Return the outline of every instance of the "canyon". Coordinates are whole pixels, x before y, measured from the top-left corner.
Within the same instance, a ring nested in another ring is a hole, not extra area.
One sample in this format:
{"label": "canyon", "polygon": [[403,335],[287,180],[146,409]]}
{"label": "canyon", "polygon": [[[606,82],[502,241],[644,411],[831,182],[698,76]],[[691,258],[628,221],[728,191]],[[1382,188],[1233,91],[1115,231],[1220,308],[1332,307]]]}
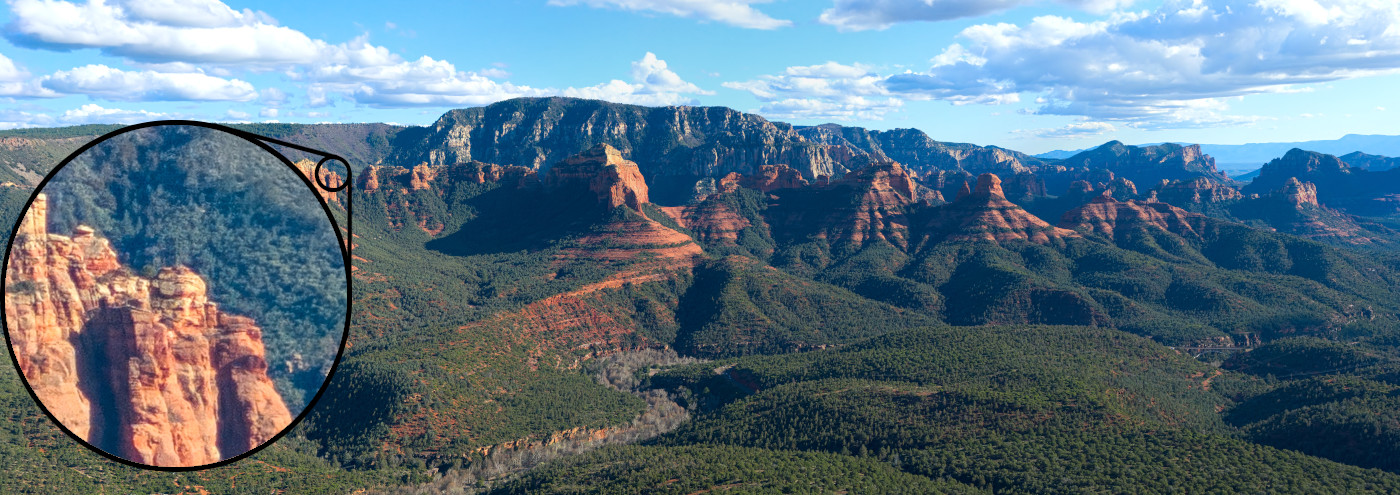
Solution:
{"label": "canyon", "polygon": [[18,228],[6,275],[5,314],[15,359],[31,389],[54,418],[72,434],[113,455],[141,464],[166,467],[202,466],[238,455],[266,442],[290,424],[292,415],[269,379],[261,330],[251,318],[225,313],[209,297],[207,284],[200,275],[185,267],[167,267],[145,277],[122,265],[110,243],[90,227],[79,226],[68,236],[48,232],[48,198],[39,193]]}

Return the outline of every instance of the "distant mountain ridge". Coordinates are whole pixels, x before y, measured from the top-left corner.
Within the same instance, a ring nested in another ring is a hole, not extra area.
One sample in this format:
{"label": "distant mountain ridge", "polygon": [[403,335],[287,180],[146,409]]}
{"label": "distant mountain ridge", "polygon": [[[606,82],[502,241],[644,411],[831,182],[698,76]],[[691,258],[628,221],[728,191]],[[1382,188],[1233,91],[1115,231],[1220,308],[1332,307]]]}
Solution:
{"label": "distant mountain ridge", "polygon": [[[1372,135],[1348,134],[1339,139],[1290,142],[1250,143],[1233,145],[1227,144],[1200,144],[1201,150],[1215,158],[1217,163],[1230,164],[1239,169],[1248,169],[1257,168],[1267,162],[1284,154],[1294,148],[1340,156],[1355,152],[1386,157],[1400,157],[1400,135]],[[1046,159],[1062,159],[1093,148],[1077,150],[1058,150],[1032,155],[1037,158]]]}

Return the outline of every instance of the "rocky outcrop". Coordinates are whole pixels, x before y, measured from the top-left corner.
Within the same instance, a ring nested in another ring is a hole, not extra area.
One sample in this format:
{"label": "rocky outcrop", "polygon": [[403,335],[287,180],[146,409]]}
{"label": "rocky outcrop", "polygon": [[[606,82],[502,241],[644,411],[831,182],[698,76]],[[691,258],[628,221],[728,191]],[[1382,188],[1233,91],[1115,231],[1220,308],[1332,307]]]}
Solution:
{"label": "rocky outcrop", "polygon": [[1282,200],[1296,209],[1302,209],[1319,206],[1317,195],[1317,189],[1315,185],[1309,182],[1301,182],[1296,178],[1290,177],[1283,187],[1274,193],[1282,199]]}
{"label": "rocky outcrop", "polygon": [[722,201],[704,201],[697,204],[679,207],[665,207],[661,210],[675,220],[679,226],[691,232],[696,240],[706,244],[735,245],[742,230],[749,227],[751,223]]}
{"label": "rocky outcrop", "polygon": [[1368,228],[1361,225],[1354,217],[1319,202],[1317,186],[1310,182],[1305,182],[1290,176],[1281,188],[1266,195],[1247,199],[1230,210],[1239,219],[1261,227],[1322,241],[1340,244],[1359,245],[1390,244],[1396,236],[1394,232],[1385,226],[1372,224]]}
{"label": "rocky outcrop", "polygon": [[469,162],[444,166],[431,166],[421,165],[411,168],[384,166],[368,166],[358,176],[358,189],[371,200],[361,208],[382,209],[390,227],[396,229],[413,226],[431,235],[440,234],[452,219],[443,217],[444,209],[440,207],[441,201],[431,199],[427,194],[441,198],[450,197],[460,188],[485,184],[514,189],[537,189],[540,183],[537,173],[531,169],[476,162]]}
{"label": "rocky outcrop", "polygon": [[1258,176],[1245,188],[1245,192],[1265,194],[1283,187],[1290,178],[1317,183],[1336,181],[1338,177],[1352,175],[1352,168],[1336,156],[1294,148],[1281,157],[1270,161],[1261,168]]}
{"label": "rocky outcrop", "polygon": [[1242,199],[1242,195],[1238,189],[1206,178],[1198,178],[1186,181],[1178,181],[1160,185],[1156,191],[1156,198],[1161,201],[1185,208],[1200,207],[1206,205],[1236,201]]}
{"label": "rocky outcrop", "polygon": [[868,239],[883,240],[902,248],[907,247],[909,224],[906,215],[906,207],[918,201],[919,186],[908,171],[898,162],[883,162],[868,166],[860,170],[849,173],[829,187],[849,187],[859,194],[852,211],[845,212],[842,218],[836,220],[831,233],[836,235],[838,239],[856,245],[861,245]]}
{"label": "rocky outcrop", "polygon": [[311,181],[313,188],[323,201],[330,205],[340,201],[338,191],[329,191],[322,187],[336,188],[345,180],[338,173],[325,167],[321,168],[319,177],[316,173],[316,163],[309,160],[300,160],[294,164],[302,176]]}
{"label": "rocky outcrop", "polygon": [[393,188],[405,193],[420,190],[430,190],[441,196],[451,191],[451,186],[462,184],[475,184],[498,183],[518,188],[529,187],[539,183],[536,172],[528,168],[508,166],[477,162],[469,162],[444,166],[433,166],[421,165],[410,168],[383,166],[374,166],[366,167],[359,180],[359,190],[370,193],[379,191],[383,188]]}
{"label": "rocky outcrop", "polygon": [[739,183],[741,186],[759,190],[763,192],[769,192],[774,190],[806,187],[810,183],[802,176],[801,172],[786,165],[763,165],[753,174],[743,176]]}
{"label": "rocky outcrop", "polygon": [[750,175],[758,164],[787,164],[808,176],[841,174],[867,161],[865,152],[847,147],[815,145],[797,133],[792,126],[722,107],[648,107],[569,98],[518,98],[480,107],[448,111],[416,140],[400,140],[398,148],[386,162],[394,163],[440,165],[478,161],[546,170],[568,157],[604,143],[609,145],[642,166],[641,172],[649,177],[717,177],[732,172]]}
{"label": "rocky outcrop", "polygon": [[1075,232],[1053,226],[1006,199],[1000,178],[994,174],[983,174],[978,177],[976,186],[964,189],[952,203],[928,210],[922,227],[921,245],[947,241],[989,241],[993,242],[1024,241],[1040,244],[1047,244],[1059,239],[1079,236]]}
{"label": "rocky outcrop", "polygon": [[25,377],[46,408],[70,431],[102,449],[135,462],[161,466],[194,466],[218,462],[266,441],[291,422],[291,415],[267,375],[260,329],[249,319],[223,313],[208,299],[205,281],[187,267],[163,268],[152,278],[139,277],[120,264],[109,243],[87,227],[77,227],[72,238],[47,232],[47,198],[40,193],[23,220],[7,273],[5,307],[16,358]]}
{"label": "rocky outcrop", "polygon": [[[689,236],[663,225],[649,216],[642,206],[649,203],[648,187],[636,164],[623,158],[620,151],[604,143],[584,152],[567,158],[551,167],[544,182],[545,191],[556,196],[593,196],[598,207],[611,210],[621,207],[631,211],[629,215],[615,216],[603,223],[592,227],[589,234],[577,238],[578,248],[564,250],[564,257],[593,259],[603,261],[633,260],[644,255],[667,267],[689,266],[695,256],[703,251]],[[579,207],[566,202],[560,207]]]}
{"label": "rocky outcrop", "polygon": [[1017,152],[991,146],[985,147],[962,143],[948,143],[936,141],[920,130],[914,129],[895,129],[888,131],[872,131],[860,128],[828,124],[819,126],[802,128],[798,132],[808,140],[832,146],[840,146],[860,151],[873,162],[897,161],[922,175],[940,171],[956,171],[971,174],[989,172],[1009,176],[1030,171],[1044,164],[1040,160]]}
{"label": "rocky outcrop", "polygon": [[1126,201],[1118,201],[1109,194],[1102,194],[1086,204],[1065,213],[1059,224],[1062,228],[1099,234],[1111,238],[1124,231],[1149,227],[1156,228],[1188,238],[1200,238],[1200,233],[1208,218],[1165,203],[1130,200]]}
{"label": "rocky outcrop", "polygon": [[771,193],[766,218],[774,235],[788,241],[821,239],[833,246],[858,247],[873,240],[884,241],[901,248],[908,246],[909,234],[908,209],[912,204],[930,201],[934,193],[914,182],[914,175],[897,162],[878,162],[825,183],[819,182],[809,187],[776,190]]}
{"label": "rocky outcrop", "polygon": [[1315,184],[1318,204],[1356,215],[1373,216],[1384,216],[1400,213],[1400,197],[1394,192],[1400,189],[1400,169],[1377,171],[1354,168],[1335,156],[1293,148],[1283,156],[1268,163],[1260,171],[1259,176],[1243,188],[1243,192],[1265,196],[1286,187],[1290,179]]}
{"label": "rocky outcrop", "polygon": [[550,192],[573,188],[585,188],[597,195],[599,203],[609,208],[625,206],[640,212],[642,204],[649,202],[648,187],[636,164],[623,158],[621,151],[607,144],[601,144],[583,152],[565,159],[552,167],[546,177],[545,186]]}
{"label": "rocky outcrop", "polygon": [[1130,146],[1118,141],[1111,141],[1096,148],[1079,153],[1063,161],[1062,165],[1071,170],[1091,171],[1103,169],[1139,184],[1155,184],[1162,180],[1173,181],[1190,181],[1200,178],[1220,184],[1233,184],[1232,180],[1217,169],[1213,158],[1201,152],[1199,145],[1182,146],[1170,143],[1151,146]]}

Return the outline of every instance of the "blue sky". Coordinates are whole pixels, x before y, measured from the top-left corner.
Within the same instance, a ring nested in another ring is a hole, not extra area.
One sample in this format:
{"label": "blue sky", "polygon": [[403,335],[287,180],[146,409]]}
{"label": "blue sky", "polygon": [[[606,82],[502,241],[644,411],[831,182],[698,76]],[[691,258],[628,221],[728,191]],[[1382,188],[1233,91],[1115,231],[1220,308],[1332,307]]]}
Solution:
{"label": "blue sky", "polygon": [[1400,106],[1400,3],[1392,0],[990,0],[536,0],[398,3],[346,0],[322,6],[292,2],[192,0],[98,1],[9,0],[0,16],[0,128],[108,122],[129,123],[166,118],[231,121],[432,123],[443,111],[520,96],[567,95],[651,105],[683,104],[722,105],[797,124],[837,123],[883,129],[915,126],[939,140],[997,145],[1029,152],[1082,148],[1116,138],[1131,143],[1171,141],[1222,144],[1340,138],[1343,134],[1400,134],[1393,116]]}

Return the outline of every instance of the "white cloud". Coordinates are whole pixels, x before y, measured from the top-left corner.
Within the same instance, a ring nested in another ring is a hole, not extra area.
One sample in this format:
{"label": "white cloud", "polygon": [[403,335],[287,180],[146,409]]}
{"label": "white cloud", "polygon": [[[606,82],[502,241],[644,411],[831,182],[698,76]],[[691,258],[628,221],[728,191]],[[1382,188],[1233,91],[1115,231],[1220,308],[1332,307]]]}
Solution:
{"label": "white cloud", "polygon": [[[231,67],[256,70],[279,68],[291,78],[308,82],[307,99],[313,108],[330,104],[328,93],[339,93],[356,102],[375,107],[477,105],[514,97],[544,94],[538,89],[490,80],[489,75],[459,71],[449,62],[426,57],[408,61],[362,36],[345,43],[332,44],[279,25],[266,14],[246,10],[238,12],[215,0],[179,4],[110,3],[94,0],[82,4],[48,0],[15,0],[11,5],[12,20],[7,29],[11,39],[23,45],[51,49],[96,48],[107,54],[126,57],[161,71],[125,72],[104,66],[90,66],[50,76],[44,87],[119,100],[152,99],[233,100],[246,101],[257,97],[250,85],[237,79],[221,80],[204,72],[226,71]],[[266,103],[277,105],[287,98],[274,88],[262,95]],[[178,77],[166,71],[192,74]]]}
{"label": "white cloud", "polygon": [[503,69],[496,67],[490,67],[478,71],[478,74],[493,79],[505,79],[510,77],[511,73]]}
{"label": "white cloud", "polygon": [[903,105],[903,101],[895,98],[867,98],[858,96],[836,100],[813,98],[792,98],[767,102],[760,107],[757,112],[770,118],[797,120],[833,120],[844,121],[867,120],[881,120],[887,113],[897,110]]}
{"label": "white cloud", "polygon": [[883,85],[884,78],[861,64],[850,65],[828,62],[820,65],[788,67],[782,74],[763,76],[756,80],[723,83],[723,87],[750,92],[763,103],[758,112],[769,117],[806,120],[819,119],[844,120],[877,120],[902,106],[903,101],[890,93]]}
{"label": "white cloud", "polygon": [[768,3],[772,0],[549,0],[548,5],[565,6],[584,5],[595,8],[614,8],[632,11],[651,12],[713,21],[744,28],[759,29],[773,29],[791,26],[792,21],[773,18],[754,8],[754,4]]}
{"label": "white cloud", "polygon": [[[941,21],[992,14],[1021,6],[1043,3],[1039,0],[835,0],[832,7],[824,11],[819,18],[821,22],[835,26],[841,31],[882,30],[900,22]],[[1055,3],[1100,14],[1131,5],[1135,0],[1056,0]]]}
{"label": "white cloud", "polygon": [[259,100],[263,103],[275,106],[285,104],[289,98],[286,92],[274,87],[268,87],[259,92]]}
{"label": "white cloud", "polygon": [[317,83],[308,92],[312,107],[327,104],[326,91],[342,93],[359,103],[377,107],[479,105],[521,96],[537,96],[545,94],[542,90],[505,82],[498,82],[477,73],[459,71],[449,62],[425,56],[411,62],[389,53],[381,47],[374,47],[364,43],[362,48],[349,52],[355,54],[342,63],[320,65],[310,69],[305,76]]}
{"label": "white cloud", "polygon": [[[281,88],[266,88],[259,94],[252,85],[234,75],[251,71],[280,73],[305,91],[305,106],[313,108],[328,106],[339,100],[379,108],[393,107],[482,105],[514,97],[564,95],[652,105],[695,103],[694,95],[714,94],[682,79],[651,52],[632,65],[631,82],[616,80],[593,86],[558,89],[512,84],[503,63],[477,72],[460,70],[451,62],[426,56],[411,60],[369,42],[367,34],[335,45],[281,25],[265,13],[233,9],[218,0],[138,2],[134,0],[12,0],[7,36],[21,46],[61,51],[92,47],[105,55],[122,57],[141,70],[125,70],[107,65],[89,65],[37,78],[30,77],[7,59],[0,60],[0,96],[53,96],[76,93],[116,101],[182,100],[258,101],[270,108],[284,107],[291,99]],[[761,27],[763,16],[745,2],[717,3],[681,0],[669,2],[626,1],[605,6],[669,13]]]}
{"label": "white cloud", "polygon": [[168,114],[143,110],[128,110],[102,107],[96,104],[85,104],[78,108],[66,111],[57,118],[57,125],[74,125],[103,123],[108,124],[131,124],[167,118]]}
{"label": "white cloud", "polygon": [[1059,128],[1049,128],[1030,130],[1018,130],[1012,132],[1018,134],[1027,134],[1043,138],[1077,138],[1100,135],[1117,131],[1116,127],[1106,122],[1082,122],[1070,124]]}
{"label": "white cloud", "polygon": [[330,104],[329,98],[327,97],[326,88],[320,85],[311,85],[306,92],[308,106],[315,108],[326,106]]}
{"label": "white cloud", "polygon": [[225,115],[227,119],[237,121],[246,121],[251,116],[248,113],[231,109],[227,110]]}
{"label": "white cloud", "polygon": [[59,95],[41,86],[33,79],[28,71],[4,55],[0,53],[0,96],[7,97],[54,97]]}
{"label": "white cloud", "polygon": [[646,105],[670,105],[695,104],[695,98],[686,95],[710,95],[715,93],[703,89],[694,84],[682,80],[679,75],[669,69],[667,63],[648,51],[641,59],[632,63],[632,83],[616,80],[593,86],[581,88],[568,88],[558,93],[564,96],[607,100],[622,103]]}
{"label": "white cloud", "polygon": [[3,54],[0,54],[0,82],[13,82],[25,80],[29,77],[29,72],[21,68],[10,59]]}
{"label": "white cloud", "polygon": [[101,0],[93,0],[80,4],[58,0],[13,0],[10,4],[11,22],[6,26],[7,36],[18,45],[54,49],[97,48],[105,53],[143,61],[273,65],[314,62],[333,47],[293,29],[279,26],[267,15],[246,10],[238,12],[215,0],[188,2],[159,1],[150,4],[143,0],[110,4]]}
{"label": "white cloud", "polygon": [[958,102],[1008,102],[1019,94],[1039,95],[1032,113],[1081,116],[1100,121],[1118,121],[1141,128],[1196,127],[1255,122],[1259,117],[1230,115],[1227,103],[1231,98],[1260,93],[1298,91],[1297,85],[1400,71],[1400,8],[1400,3],[1365,0],[1266,0],[1244,5],[1217,0],[1168,0],[1158,11],[1112,15],[1100,22],[1080,22],[1057,16],[1037,17],[1025,25],[1001,23],[969,26],[958,35],[965,41],[946,47],[927,71],[891,75],[883,86],[899,97],[921,96]]}
{"label": "white cloud", "polygon": [[259,116],[265,118],[277,118],[280,112],[278,108],[270,108],[264,108],[259,111]]}
{"label": "white cloud", "polygon": [[249,101],[257,98],[257,93],[251,84],[237,79],[225,79],[200,73],[165,73],[150,71],[124,71],[98,64],[79,67],[66,71],[59,71],[40,79],[40,84],[45,88],[58,93],[71,94],[82,94],[120,101],[157,101],[180,100],[203,101]]}

